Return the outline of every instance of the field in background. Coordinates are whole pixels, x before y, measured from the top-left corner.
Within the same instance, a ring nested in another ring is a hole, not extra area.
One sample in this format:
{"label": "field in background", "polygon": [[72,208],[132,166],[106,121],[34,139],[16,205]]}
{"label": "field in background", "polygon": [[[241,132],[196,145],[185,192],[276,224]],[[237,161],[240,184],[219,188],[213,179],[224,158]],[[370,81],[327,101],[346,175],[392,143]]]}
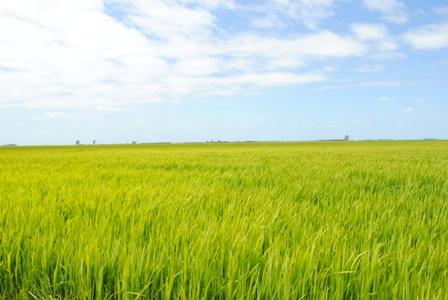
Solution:
{"label": "field in background", "polygon": [[202,299],[313,299],[318,298],[355,299],[445,299],[448,292],[448,142],[426,142],[283,143],[48,147],[0,148],[0,298],[127,299]]}

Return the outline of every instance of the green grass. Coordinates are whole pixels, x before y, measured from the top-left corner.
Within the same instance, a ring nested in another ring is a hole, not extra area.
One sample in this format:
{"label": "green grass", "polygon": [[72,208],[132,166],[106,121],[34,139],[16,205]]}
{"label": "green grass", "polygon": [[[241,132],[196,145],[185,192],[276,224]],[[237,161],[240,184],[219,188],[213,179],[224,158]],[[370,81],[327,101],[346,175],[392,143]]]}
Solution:
{"label": "green grass", "polygon": [[276,143],[51,147],[0,148],[0,299],[109,299],[404,299],[444,299],[448,293],[448,142],[414,142],[299,143]]}

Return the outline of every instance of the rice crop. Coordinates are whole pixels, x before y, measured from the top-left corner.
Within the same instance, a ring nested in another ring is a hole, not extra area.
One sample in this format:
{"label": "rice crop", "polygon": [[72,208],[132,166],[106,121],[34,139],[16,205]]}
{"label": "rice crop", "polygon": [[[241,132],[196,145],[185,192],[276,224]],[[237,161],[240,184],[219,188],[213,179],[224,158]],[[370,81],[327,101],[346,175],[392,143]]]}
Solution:
{"label": "rice crop", "polygon": [[24,147],[0,148],[0,299],[446,299],[448,292],[448,141],[408,141],[400,142],[246,143],[48,147]]}

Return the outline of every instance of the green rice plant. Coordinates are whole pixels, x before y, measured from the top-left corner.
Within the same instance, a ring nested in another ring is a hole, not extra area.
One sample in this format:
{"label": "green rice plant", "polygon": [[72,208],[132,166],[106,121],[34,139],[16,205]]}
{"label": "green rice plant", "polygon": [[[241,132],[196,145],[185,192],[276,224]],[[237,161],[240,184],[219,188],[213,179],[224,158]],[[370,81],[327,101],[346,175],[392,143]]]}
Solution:
{"label": "green rice plant", "polygon": [[409,141],[402,142],[241,143],[209,144],[0,148],[0,299],[446,299],[448,289],[448,141]]}

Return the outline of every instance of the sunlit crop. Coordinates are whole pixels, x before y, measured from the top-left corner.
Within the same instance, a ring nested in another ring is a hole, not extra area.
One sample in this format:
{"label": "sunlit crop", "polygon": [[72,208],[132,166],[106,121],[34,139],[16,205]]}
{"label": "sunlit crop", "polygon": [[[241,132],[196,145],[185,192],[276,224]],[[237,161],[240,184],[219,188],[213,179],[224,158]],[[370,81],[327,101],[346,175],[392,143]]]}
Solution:
{"label": "sunlit crop", "polygon": [[268,143],[49,147],[0,148],[0,299],[109,299],[425,299],[446,299],[448,291],[448,142],[427,142]]}

